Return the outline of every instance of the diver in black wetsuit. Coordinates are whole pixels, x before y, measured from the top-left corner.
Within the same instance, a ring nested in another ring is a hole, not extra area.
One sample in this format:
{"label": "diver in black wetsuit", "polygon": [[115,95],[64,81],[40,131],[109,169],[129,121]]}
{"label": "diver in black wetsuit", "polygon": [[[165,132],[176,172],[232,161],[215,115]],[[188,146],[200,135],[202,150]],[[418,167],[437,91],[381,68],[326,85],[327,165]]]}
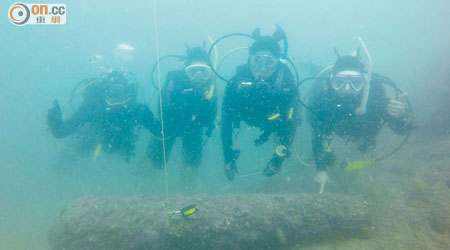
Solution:
{"label": "diver in black wetsuit", "polygon": [[239,150],[233,147],[233,129],[238,129],[242,120],[250,126],[255,126],[262,130],[261,136],[255,141],[255,145],[259,146],[266,142],[271,134],[275,134],[278,140],[278,145],[274,150],[273,156],[264,170],[263,174],[270,177],[279,171],[284,160],[290,156],[289,148],[293,141],[299,121],[298,108],[299,92],[293,74],[281,59],[281,50],[278,42],[284,38],[278,29],[272,37],[268,36],[261,36],[258,28],[252,33],[255,40],[249,49],[248,64],[238,66],[235,75],[227,85],[223,102],[221,134],[225,164],[226,175],[229,180],[233,180],[237,169],[236,161],[239,155]]}
{"label": "diver in black wetsuit", "polygon": [[[203,48],[199,47],[191,48],[187,45],[187,53],[184,64],[185,68],[182,70],[172,71],[168,73],[165,84],[161,91],[165,142],[166,157],[168,158],[176,138],[181,138],[182,142],[182,153],[185,165],[192,167],[198,167],[201,163],[204,133],[208,139],[211,135],[215,127],[215,121],[217,109],[217,98],[213,73],[209,65],[209,59],[208,54]],[[154,167],[161,168],[163,163],[163,146],[161,138],[153,138],[149,146],[148,155]]]}
{"label": "diver in black wetsuit", "polygon": [[[411,113],[404,101],[400,98],[396,100],[387,97],[383,85],[388,79],[380,75],[372,74],[370,84],[366,84],[368,71],[363,64],[359,55],[355,56],[339,56],[326,80],[317,82],[313,85],[308,103],[311,108],[309,118],[313,131],[312,138],[312,148],[317,170],[315,181],[321,184],[321,193],[325,185],[330,181],[325,168],[334,165],[335,157],[330,145],[333,134],[359,142],[359,151],[365,152],[375,145],[375,138],[385,122],[397,134],[404,135],[412,128]],[[367,102],[363,102],[366,89],[367,93]],[[364,111],[360,113],[362,107]]]}
{"label": "diver in black wetsuit", "polygon": [[160,130],[159,123],[155,120],[151,111],[147,106],[136,102],[137,88],[137,83],[128,77],[124,72],[114,71],[104,77],[93,81],[85,87],[83,98],[83,102],[73,115],[64,121],[62,119],[62,115],[58,101],[54,100],[53,107],[48,111],[47,118],[47,123],[53,136],[57,138],[62,138],[74,133],[86,124],[90,124],[93,138],[93,143],[100,145],[109,152],[118,152],[124,155],[127,162],[134,156],[134,143],[136,139],[135,130],[135,126],[142,125],[155,135],[159,135]]}

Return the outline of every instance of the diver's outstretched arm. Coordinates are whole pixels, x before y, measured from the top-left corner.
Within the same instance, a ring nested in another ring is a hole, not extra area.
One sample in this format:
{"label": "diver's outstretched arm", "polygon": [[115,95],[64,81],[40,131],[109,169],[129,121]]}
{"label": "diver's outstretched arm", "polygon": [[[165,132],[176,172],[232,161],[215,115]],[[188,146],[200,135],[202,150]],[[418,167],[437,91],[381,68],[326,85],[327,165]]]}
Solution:
{"label": "diver's outstretched arm", "polygon": [[319,171],[325,171],[327,167],[334,165],[335,159],[335,157],[333,152],[331,148],[327,149],[324,146],[324,140],[325,134],[322,132],[317,128],[313,128],[312,139],[312,150],[314,157],[316,165],[316,170]]}
{"label": "diver's outstretched arm", "polygon": [[317,172],[314,178],[314,181],[320,184],[319,194],[322,194],[327,183],[331,182],[326,170],[327,167],[333,165],[335,161],[334,153],[330,150],[325,149],[323,145],[324,141],[324,134],[320,132],[318,128],[313,128],[312,141],[312,149],[316,165]]}
{"label": "diver's outstretched arm", "polygon": [[138,104],[136,111],[136,113],[138,116],[138,123],[141,124],[149,131],[154,135],[158,137],[160,137],[161,131],[161,125],[159,121],[155,118],[152,112],[147,106],[142,104]]}
{"label": "diver's outstretched arm", "polygon": [[234,118],[237,114],[237,110],[236,105],[240,104],[236,101],[234,89],[232,84],[228,84],[226,88],[224,100],[222,106],[221,136],[223,152],[225,164],[225,172],[227,177],[230,181],[233,180],[237,171],[236,159],[239,157],[239,150],[233,148],[233,122],[236,122]]}
{"label": "diver's outstretched arm", "polygon": [[206,131],[206,136],[210,138],[213,131],[215,128],[215,123],[217,112],[217,96],[215,93],[210,102],[208,106],[206,112],[208,112],[207,117],[207,122],[206,126],[207,130]]}
{"label": "diver's outstretched arm", "polygon": [[88,114],[85,105],[81,106],[72,116],[65,121],[62,120],[62,113],[60,107],[59,102],[55,99],[53,103],[53,107],[48,111],[47,116],[47,124],[49,127],[50,131],[54,137],[58,138],[62,138],[67,136],[73,133],[82,125],[87,121]]}
{"label": "diver's outstretched arm", "polygon": [[400,135],[404,135],[414,127],[412,117],[411,111],[407,107],[404,101],[399,100],[395,100],[391,99],[389,102],[384,118],[389,126],[395,133]]}
{"label": "diver's outstretched arm", "polygon": [[223,103],[222,110],[221,133],[222,144],[223,152],[225,163],[229,163],[230,161],[235,160],[233,156],[233,150],[232,146],[233,144],[232,133],[233,127],[232,123],[233,119],[232,118],[233,114],[235,111],[235,109],[230,101],[230,100],[229,96],[226,96]]}

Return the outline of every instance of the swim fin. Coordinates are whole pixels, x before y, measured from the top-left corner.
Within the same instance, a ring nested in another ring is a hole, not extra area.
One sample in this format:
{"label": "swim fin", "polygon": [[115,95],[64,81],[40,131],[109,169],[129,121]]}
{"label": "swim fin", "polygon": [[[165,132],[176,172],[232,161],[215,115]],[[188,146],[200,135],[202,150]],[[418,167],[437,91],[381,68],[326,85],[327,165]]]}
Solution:
{"label": "swim fin", "polygon": [[355,171],[364,169],[365,168],[369,166],[375,162],[375,159],[371,159],[367,160],[359,160],[347,162],[347,163],[344,169],[347,172]]}

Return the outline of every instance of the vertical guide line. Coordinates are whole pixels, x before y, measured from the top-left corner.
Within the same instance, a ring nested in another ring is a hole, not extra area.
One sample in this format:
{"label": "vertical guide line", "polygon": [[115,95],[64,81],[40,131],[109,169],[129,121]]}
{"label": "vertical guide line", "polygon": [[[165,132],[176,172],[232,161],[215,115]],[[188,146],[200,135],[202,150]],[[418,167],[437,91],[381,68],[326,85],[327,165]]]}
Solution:
{"label": "vertical guide line", "polygon": [[[167,215],[169,212],[169,201],[168,180],[167,167],[166,160],[165,139],[164,123],[163,114],[162,98],[161,85],[161,76],[160,65],[159,63],[157,64],[158,76],[159,100],[161,125],[162,144],[163,148],[163,159],[165,178],[165,188],[167,207]],[[154,4],[153,6],[154,18],[155,39],[156,41],[156,49],[157,59],[160,59],[159,52],[158,27],[157,21],[156,0],[153,1]]]}

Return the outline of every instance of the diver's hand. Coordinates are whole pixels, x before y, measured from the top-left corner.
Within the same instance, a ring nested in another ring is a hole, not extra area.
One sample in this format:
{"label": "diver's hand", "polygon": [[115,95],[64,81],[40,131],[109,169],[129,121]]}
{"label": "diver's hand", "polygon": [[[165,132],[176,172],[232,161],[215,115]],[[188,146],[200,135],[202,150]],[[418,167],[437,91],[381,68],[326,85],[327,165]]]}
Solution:
{"label": "diver's hand", "polygon": [[210,138],[211,138],[212,134],[213,128],[210,127],[206,129],[205,132],[205,136],[206,136],[203,140],[203,146],[205,146]]}
{"label": "diver's hand", "polygon": [[404,102],[391,99],[387,107],[387,111],[389,115],[396,118],[400,118],[404,116],[406,112],[406,106]]}
{"label": "diver's hand", "polygon": [[231,161],[225,164],[225,170],[226,176],[231,182],[235,177],[236,172],[237,174],[237,165],[235,160],[231,160]]}
{"label": "diver's hand", "polygon": [[263,174],[268,177],[270,177],[276,174],[280,171],[282,163],[284,159],[283,157],[275,156],[274,156],[269,162],[266,168],[264,169]]}
{"label": "diver's hand", "polygon": [[47,117],[47,123],[50,127],[54,127],[58,123],[62,121],[62,113],[60,107],[59,102],[55,99],[53,103],[53,107],[52,108],[48,110]]}
{"label": "diver's hand", "polygon": [[320,189],[319,193],[322,194],[324,190],[324,188],[326,184],[331,182],[331,181],[326,171],[318,171],[314,179],[314,181],[320,184]]}

